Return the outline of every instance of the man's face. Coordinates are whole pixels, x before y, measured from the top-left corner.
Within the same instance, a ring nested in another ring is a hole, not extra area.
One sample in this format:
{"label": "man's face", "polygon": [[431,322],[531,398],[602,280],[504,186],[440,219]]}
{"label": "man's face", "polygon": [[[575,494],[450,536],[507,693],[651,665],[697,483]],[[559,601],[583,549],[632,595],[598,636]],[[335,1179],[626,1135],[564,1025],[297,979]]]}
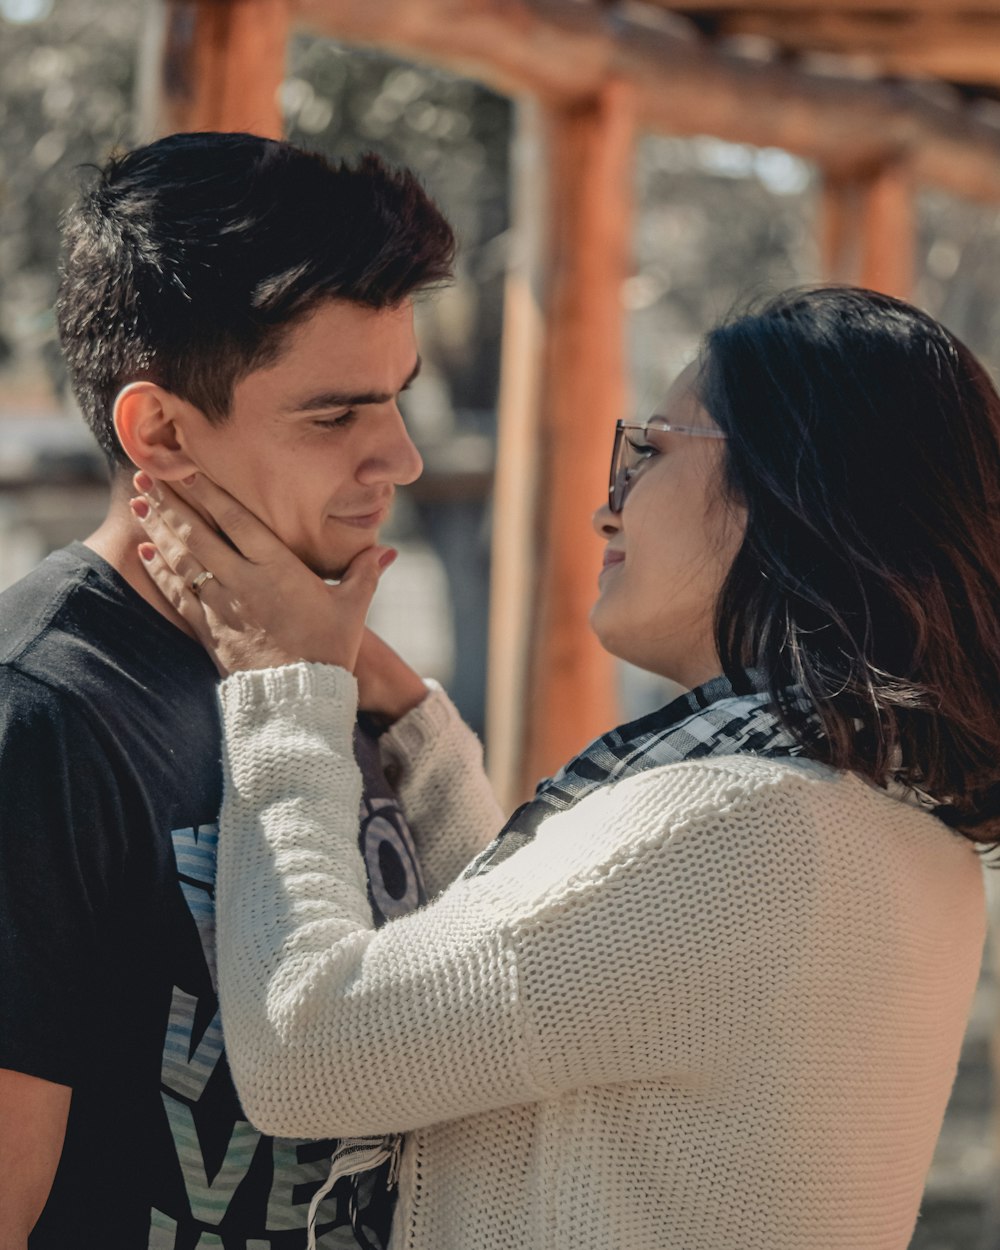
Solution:
{"label": "man's face", "polygon": [[405,428],[396,402],[419,368],[410,302],[381,312],[342,300],[326,301],[290,330],[277,361],[250,374],[235,386],[229,419],[216,426],[201,418],[188,429],[187,450],[200,469],[264,521],[312,570],[325,577],[338,576],[358,553],[376,543],[378,530],[387,516],[396,486],[414,481],[422,470],[422,461]]}

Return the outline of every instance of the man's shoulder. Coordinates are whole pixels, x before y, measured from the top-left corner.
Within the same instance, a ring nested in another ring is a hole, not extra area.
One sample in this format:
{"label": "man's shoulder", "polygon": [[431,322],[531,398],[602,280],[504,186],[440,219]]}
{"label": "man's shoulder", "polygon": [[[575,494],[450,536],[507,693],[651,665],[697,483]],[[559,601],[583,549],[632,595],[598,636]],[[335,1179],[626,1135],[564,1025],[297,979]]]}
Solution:
{"label": "man's shoulder", "polygon": [[65,632],[72,638],[74,631],[66,618],[71,613],[74,600],[86,585],[90,574],[89,566],[70,547],[53,553],[27,575],[0,593],[0,666],[12,666],[27,674],[33,670],[32,654],[51,641],[56,642]]}
{"label": "man's shoulder", "polygon": [[43,724],[57,724],[76,717],[75,701],[71,697],[35,674],[27,673],[14,664],[0,663],[0,740],[6,740],[8,733],[13,732],[20,736]]}
{"label": "man's shoulder", "polygon": [[54,553],[26,577],[0,594],[0,752],[8,772],[16,765],[35,772],[29,742],[38,754],[61,752],[67,759],[90,755],[115,773],[117,786],[125,775],[168,797],[177,791],[180,778],[197,793],[212,791],[196,805],[199,813],[211,811],[215,803],[219,727],[215,699],[217,676],[208,654],[152,607],[105,561],[79,543]]}
{"label": "man's shoulder", "polygon": [[4,740],[12,730],[21,735],[41,729],[42,725],[73,724],[86,705],[73,675],[80,655],[94,644],[79,627],[76,600],[85,593],[91,568],[71,547],[54,552],[27,575],[0,593],[0,706]]}
{"label": "man's shoulder", "polygon": [[214,686],[214,669],[204,652],[137,594],[111,566],[79,542],[49,555],[35,570],[0,594],[0,666],[32,679],[88,707],[107,708],[111,703],[184,698],[188,687]]}

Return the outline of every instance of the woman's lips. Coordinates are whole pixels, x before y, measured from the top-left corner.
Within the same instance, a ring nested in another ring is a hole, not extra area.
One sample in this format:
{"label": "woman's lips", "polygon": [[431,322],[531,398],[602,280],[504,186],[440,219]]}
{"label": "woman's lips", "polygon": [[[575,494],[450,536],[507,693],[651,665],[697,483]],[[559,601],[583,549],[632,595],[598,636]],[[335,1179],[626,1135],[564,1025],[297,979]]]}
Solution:
{"label": "woman's lips", "polygon": [[602,568],[598,576],[598,582],[612,568],[620,565],[625,562],[625,554],[619,551],[605,550]]}

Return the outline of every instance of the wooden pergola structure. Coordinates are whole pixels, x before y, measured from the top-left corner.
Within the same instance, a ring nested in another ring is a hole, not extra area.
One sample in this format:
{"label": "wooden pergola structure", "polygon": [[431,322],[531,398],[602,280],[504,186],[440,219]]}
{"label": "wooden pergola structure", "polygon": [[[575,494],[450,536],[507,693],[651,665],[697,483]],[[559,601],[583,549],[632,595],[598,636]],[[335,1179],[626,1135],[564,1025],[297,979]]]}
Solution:
{"label": "wooden pergola structure", "polygon": [[783,148],[815,163],[823,177],[823,261],[829,277],[908,295],[914,268],[914,189],[929,184],[978,201],[1000,202],[1000,0],[880,0],[876,12],[859,0],[681,0],[678,9],[656,0],[157,0],[158,36],[148,58],[157,87],[150,129],[246,129],[277,136],[283,128],[277,101],[290,31],[301,30],[448,68],[515,97],[524,105],[514,156],[514,218],[518,239],[507,287],[495,504],[489,730],[491,768],[500,789],[511,800],[617,719],[613,666],[586,628],[600,557],[597,543],[588,541],[590,513],[605,491],[610,425],[627,404],[621,288],[630,271],[632,158],[636,137],[644,131],[713,135],[735,142]]}

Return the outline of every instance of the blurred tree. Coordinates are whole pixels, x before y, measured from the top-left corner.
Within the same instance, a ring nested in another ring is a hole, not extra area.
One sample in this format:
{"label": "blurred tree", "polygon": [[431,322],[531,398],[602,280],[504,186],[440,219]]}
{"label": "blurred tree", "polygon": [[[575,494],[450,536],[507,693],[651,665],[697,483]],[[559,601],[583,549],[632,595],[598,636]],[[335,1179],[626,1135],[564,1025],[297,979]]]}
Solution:
{"label": "blurred tree", "polygon": [[[454,409],[485,414],[495,407],[503,275],[508,237],[506,178],[511,103],[466,80],[376,53],[343,48],[327,40],[297,36],[289,48],[289,75],[281,94],[291,138],[332,154],[353,155],[368,147],[416,169],[457,225],[461,241],[458,286],[447,300],[421,310],[431,361],[429,384],[412,407],[428,438],[453,432]],[[144,6],[132,0],[0,0],[0,375],[6,382],[45,369],[53,381],[60,376],[52,323],[58,217],[74,191],[76,165],[103,160],[115,145],[131,141],[133,121],[133,84]],[[626,289],[637,404],[652,403],[704,327],[744,295],[817,278],[814,177],[807,166],[782,152],[762,152],[713,139],[685,140],[650,136],[639,149],[636,272]],[[990,359],[998,338],[1000,214],[932,191],[921,194],[918,298]]]}
{"label": "blurred tree", "polygon": [[[454,662],[447,685],[466,719],[481,732],[484,726],[489,574],[489,489],[494,449],[508,220],[507,170],[512,107],[509,101],[470,81],[370,51],[345,48],[329,40],[303,36],[292,39],[282,101],[288,138],[335,158],[351,158],[372,149],[392,163],[414,169],[455,226],[459,244],[454,285],[437,299],[417,301],[417,320],[424,367],[420,378],[405,400],[406,417],[428,466],[424,478],[406,494],[397,524],[417,523],[441,560],[447,576]],[[405,646],[405,622],[396,623],[403,631],[397,642]],[[383,622],[391,635],[393,621]]]}
{"label": "blurred tree", "polygon": [[747,300],[818,279],[816,176],[810,165],[782,151],[747,147],[712,138],[682,139],[647,135],[638,147],[637,196],[640,207],[636,227],[636,272],[623,293],[629,317],[634,399],[639,410],[652,411],[681,367],[691,358],[705,329]]}
{"label": "blurred tree", "polygon": [[127,0],[1,0],[0,11],[0,295],[0,366],[27,380],[44,365],[51,386],[57,390],[62,376],[51,310],[55,290],[59,216],[74,193],[78,165],[103,161],[114,146],[130,139],[133,76],[143,6]]}
{"label": "blurred tree", "polygon": [[920,196],[920,230],[919,253],[922,260],[916,295],[917,301],[961,337],[991,369],[995,380],[1000,378],[1000,208],[965,202],[938,190],[925,190]]}
{"label": "blurred tree", "polygon": [[[503,283],[508,222],[507,166],[512,104],[477,84],[428,67],[401,62],[387,55],[340,46],[328,40],[302,36],[293,39],[289,52],[289,75],[281,92],[289,138],[333,156],[351,157],[372,149],[393,163],[414,168],[457,229],[459,248],[456,285],[447,298],[422,308],[422,338],[427,345],[431,373],[447,378],[447,386],[435,388],[436,404],[446,400],[452,411],[489,412],[495,408],[498,380]],[[453,419],[418,402],[414,417],[428,439],[450,427]]]}

